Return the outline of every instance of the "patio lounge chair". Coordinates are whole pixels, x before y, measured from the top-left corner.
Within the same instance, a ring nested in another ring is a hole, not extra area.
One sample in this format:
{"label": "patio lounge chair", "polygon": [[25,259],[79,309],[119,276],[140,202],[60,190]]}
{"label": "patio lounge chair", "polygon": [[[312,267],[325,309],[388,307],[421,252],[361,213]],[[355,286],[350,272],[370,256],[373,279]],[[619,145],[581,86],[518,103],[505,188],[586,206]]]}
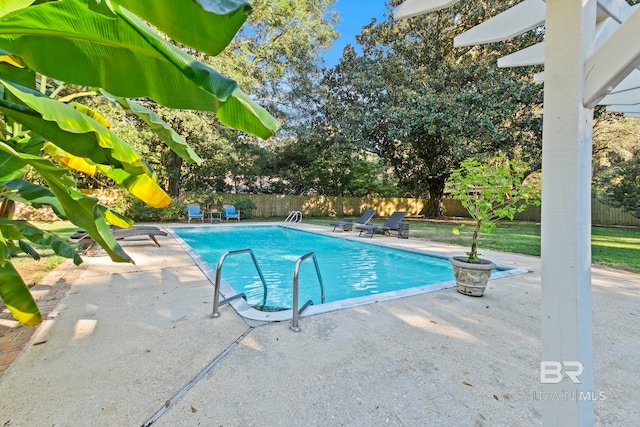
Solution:
{"label": "patio lounge chair", "polygon": [[[113,235],[116,240],[120,240],[132,237],[142,237],[146,236],[151,239],[156,246],[161,247],[155,236],[167,236],[167,233],[154,226],[133,226],[129,228],[123,228],[115,227],[111,229]],[[80,244],[84,247],[87,247],[95,243],[95,242],[87,232],[83,230],[81,230],[72,235],[68,240],[69,243],[76,243]]]}
{"label": "patio lounge chair", "polygon": [[330,226],[334,227],[332,231],[336,232],[336,228],[340,227],[340,231],[352,231],[353,225],[364,225],[368,223],[371,219],[375,213],[375,209],[367,209],[359,219],[357,219],[355,223],[351,221],[340,221],[331,223]]}
{"label": "patio lounge chair", "polygon": [[192,218],[199,219],[203,222],[204,222],[204,214],[201,210],[199,205],[197,204],[189,204],[186,206],[187,210],[187,219],[189,224]]}
{"label": "patio lounge chair", "polygon": [[382,226],[378,225],[367,225],[369,224],[355,226],[357,227],[355,228],[360,230],[359,236],[361,236],[363,232],[370,235],[371,239],[376,231],[383,234],[389,234],[390,230],[398,231],[398,227],[406,215],[406,212],[400,211],[395,211],[391,216]]}
{"label": "patio lounge chair", "polygon": [[225,204],[224,206],[223,204],[223,218],[227,221],[230,219],[235,219],[240,220],[240,212],[236,210],[235,206],[229,204]]}

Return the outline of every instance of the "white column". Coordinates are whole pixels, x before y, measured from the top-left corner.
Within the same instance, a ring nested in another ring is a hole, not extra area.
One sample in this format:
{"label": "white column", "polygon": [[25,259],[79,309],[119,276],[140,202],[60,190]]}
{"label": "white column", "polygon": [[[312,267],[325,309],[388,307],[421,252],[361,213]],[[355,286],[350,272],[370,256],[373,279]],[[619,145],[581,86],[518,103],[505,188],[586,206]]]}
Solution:
{"label": "white column", "polygon": [[[585,59],[593,44],[595,28],[596,0],[547,0],[543,141],[542,238],[542,363],[561,364],[564,374],[579,369],[575,362],[580,362],[584,370],[577,378],[582,382],[576,383],[566,374],[558,384],[543,384],[543,425],[548,426],[592,426],[594,421],[593,402],[589,398],[593,389],[591,274],[591,202],[592,110],[583,107],[585,73],[584,68]],[[548,375],[544,382],[553,381],[553,375]]]}

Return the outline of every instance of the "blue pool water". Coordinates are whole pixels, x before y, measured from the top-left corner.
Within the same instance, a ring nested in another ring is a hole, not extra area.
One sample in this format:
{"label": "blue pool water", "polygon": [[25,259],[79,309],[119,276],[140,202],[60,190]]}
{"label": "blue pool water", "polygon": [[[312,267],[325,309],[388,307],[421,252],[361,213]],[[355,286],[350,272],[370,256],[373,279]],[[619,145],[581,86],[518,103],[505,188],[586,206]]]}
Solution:
{"label": "blue pool water", "polygon": [[[452,269],[448,260],[394,249],[277,226],[205,227],[193,227],[175,228],[174,232],[211,266],[215,267],[221,255],[227,251],[248,248],[253,249],[268,286],[267,306],[287,308],[292,307],[292,288],[294,267],[297,259],[309,252],[315,252],[325,286],[326,302],[330,302],[454,280]],[[263,286],[249,253],[243,253],[227,257],[222,268],[222,278],[238,292],[246,293],[248,304],[262,304]],[[321,293],[313,262],[310,258],[301,264],[299,279],[299,296],[300,306],[310,299],[315,304],[321,304]]]}

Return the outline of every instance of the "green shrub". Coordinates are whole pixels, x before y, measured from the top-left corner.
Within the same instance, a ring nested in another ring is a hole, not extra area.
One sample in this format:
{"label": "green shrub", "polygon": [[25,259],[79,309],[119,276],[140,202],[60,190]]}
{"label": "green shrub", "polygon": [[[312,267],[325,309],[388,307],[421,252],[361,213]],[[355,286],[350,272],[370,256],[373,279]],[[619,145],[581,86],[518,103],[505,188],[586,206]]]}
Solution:
{"label": "green shrub", "polygon": [[241,213],[241,218],[245,219],[249,219],[253,218],[253,210],[257,209],[257,206],[250,199],[242,198],[237,198],[231,200],[230,204],[234,205]]}
{"label": "green shrub", "polygon": [[201,206],[202,210],[206,212],[215,209],[221,210],[223,203],[224,205],[225,195],[220,193],[214,193],[210,191],[206,190],[194,190],[185,195],[182,201],[184,202],[183,207],[190,203],[198,204]]}
{"label": "green shrub", "polygon": [[167,207],[159,209],[150,207],[139,200],[127,194],[120,198],[112,207],[115,210],[138,222],[163,222],[183,220],[186,216],[186,204],[175,200]]}

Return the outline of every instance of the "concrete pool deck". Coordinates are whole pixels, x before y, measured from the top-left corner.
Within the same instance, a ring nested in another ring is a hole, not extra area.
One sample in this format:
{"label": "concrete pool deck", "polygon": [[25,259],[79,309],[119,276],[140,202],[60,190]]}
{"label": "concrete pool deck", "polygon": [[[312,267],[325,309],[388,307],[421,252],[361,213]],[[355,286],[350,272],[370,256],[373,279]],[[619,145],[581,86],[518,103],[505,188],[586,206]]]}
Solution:
{"label": "concrete pool deck", "polygon": [[[214,287],[174,238],[160,236],[160,248],[143,243],[124,243],[137,265],[114,264],[106,257],[84,258],[88,265],[0,379],[0,426],[144,426],[226,426],[509,426],[540,425],[542,400],[539,378],[540,342],[540,262],[539,258],[483,250],[483,256],[498,262],[528,269],[531,273],[492,280],[483,298],[468,297],[448,289],[300,318],[301,333],[293,333],[287,321],[252,327],[228,306],[221,307],[221,318],[210,318]],[[640,275],[593,267],[593,316],[596,393],[605,400],[595,401],[597,426],[633,426],[640,417],[640,340],[636,339],[640,317]],[[464,248],[429,242],[375,236],[374,241],[417,247],[443,254],[463,254]],[[302,225],[307,228],[328,231],[326,227]]]}

